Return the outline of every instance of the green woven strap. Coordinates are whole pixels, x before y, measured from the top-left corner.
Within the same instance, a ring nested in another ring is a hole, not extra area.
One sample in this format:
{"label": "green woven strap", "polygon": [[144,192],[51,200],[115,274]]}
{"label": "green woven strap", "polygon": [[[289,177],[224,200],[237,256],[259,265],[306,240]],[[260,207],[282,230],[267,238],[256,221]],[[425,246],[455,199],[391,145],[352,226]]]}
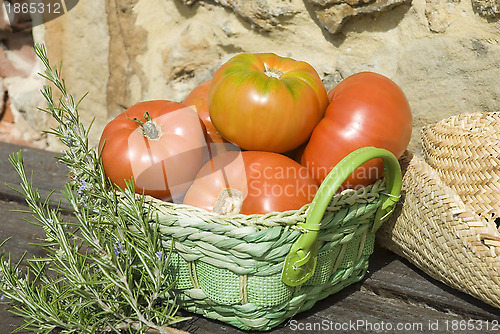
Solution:
{"label": "green woven strap", "polygon": [[340,161],[330,172],[321,185],[309,208],[305,223],[300,224],[306,231],[293,244],[286,258],[282,273],[282,281],[289,286],[297,286],[303,283],[313,275],[316,264],[317,246],[316,242],[323,215],[330,201],[344,181],[360,166],[370,160],[377,158],[381,158],[384,164],[386,188],[387,193],[382,194],[383,198],[374,220],[372,231],[375,232],[389,216],[394,208],[394,204],[398,201],[402,183],[401,169],[397,159],[389,150],[371,147],[364,147],[353,152]]}

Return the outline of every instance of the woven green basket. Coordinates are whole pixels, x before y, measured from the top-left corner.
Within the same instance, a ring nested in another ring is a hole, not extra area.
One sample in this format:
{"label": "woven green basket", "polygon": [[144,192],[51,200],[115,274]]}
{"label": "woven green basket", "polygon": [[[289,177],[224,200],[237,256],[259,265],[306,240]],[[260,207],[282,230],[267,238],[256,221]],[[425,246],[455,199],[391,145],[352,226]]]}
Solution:
{"label": "woven green basket", "polygon": [[[312,203],[299,210],[261,215],[247,215],[223,216],[190,206],[168,203],[150,199],[158,211],[158,221],[164,246],[173,249],[171,257],[171,281],[176,300],[183,309],[231,324],[242,329],[269,330],[299,312],[310,309],[316,302],[363,278],[368,266],[368,259],[373,251],[375,232],[391,213],[394,204],[398,199],[401,186],[401,173],[398,161],[394,155],[387,150],[365,147],[350,154],[332,170],[319,189]],[[354,170],[365,162],[376,158],[382,158],[385,169],[385,181],[380,180],[368,187],[356,190],[348,190],[336,195],[337,189]]]}

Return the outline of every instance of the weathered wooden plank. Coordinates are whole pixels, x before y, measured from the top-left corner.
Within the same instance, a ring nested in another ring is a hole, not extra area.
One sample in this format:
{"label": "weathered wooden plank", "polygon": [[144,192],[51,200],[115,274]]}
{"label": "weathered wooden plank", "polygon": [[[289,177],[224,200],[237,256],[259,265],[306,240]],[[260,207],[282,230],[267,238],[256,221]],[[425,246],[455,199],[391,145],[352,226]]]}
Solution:
{"label": "weathered wooden plank", "polygon": [[[450,313],[444,313],[435,309],[412,303],[407,303],[401,300],[383,297],[364,290],[362,283],[359,290],[355,287],[346,294],[330,297],[330,307],[314,312],[314,316],[321,319],[321,325],[331,332],[352,333],[370,333],[391,332],[395,333],[418,332],[431,333],[431,327],[437,322],[440,330],[446,332],[457,332],[456,330],[451,330],[451,324],[446,331],[446,323],[450,324],[454,321],[465,321],[469,319]],[[305,329],[310,320],[307,316],[300,319]]]}
{"label": "weathered wooden plank", "polygon": [[[457,314],[467,317],[482,319],[500,319],[500,310],[481,301],[471,296],[456,290],[434,279],[407,261],[390,252],[379,247],[372,260],[373,268],[364,283],[363,287],[382,296],[395,299],[407,300],[408,302],[422,304],[439,310],[443,312],[448,312]],[[385,260],[386,263],[380,262]]]}
{"label": "weathered wooden plank", "polygon": [[[469,333],[480,332],[473,330],[460,330],[460,325],[469,324],[474,325],[476,330],[481,324],[484,330],[480,333],[498,333],[490,327],[490,330],[486,330],[486,322],[476,322],[480,319],[464,317],[451,313],[445,313],[422,305],[414,304],[391,298],[386,298],[366,291],[362,288],[363,284],[359,283],[345,289],[341,292],[318,303],[309,311],[297,315],[282,325],[268,332],[273,334],[312,333],[421,333],[441,332],[446,333]],[[236,334],[247,333],[222,323],[206,319],[193,315],[192,320],[181,324],[180,328],[192,333],[218,334],[219,333]]]}
{"label": "weathered wooden plank", "polygon": [[[24,211],[28,209],[25,205],[11,201],[4,201],[0,200],[0,236],[0,243],[6,239],[10,238],[0,251],[5,251],[7,255],[10,253],[12,260],[16,262],[20,259],[26,251],[26,258],[37,256],[43,256],[44,252],[40,247],[32,245],[44,237],[44,233],[42,229],[27,222],[26,219],[33,221],[31,214],[27,213],[18,212],[19,210]],[[5,309],[11,307],[8,305],[0,305],[0,333],[9,333],[24,324],[24,320],[14,315]],[[25,330],[17,332],[21,334],[31,333]],[[22,262],[26,265],[26,260]]]}
{"label": "weathered wooden plank", "polygon": [[38,256],[43,256],[44,254],[40,247],[32,244],[39,242],[44,236],[44,232],[41,227],[33,225],[25,220],[36,222],[34,218],[30,212],[27,212],[28,207],[19,203],[8,201],[4,201],[0,200],[0,231],[0,242],[10,238],[3,247],[6,252],[11,254],[13,262],[19,260],[26,251],[27,257]]}
{"label": "weathered wooden plank", "polygon": [[60,192],[67,180],[67,171],[66,166],[58,162],[55,157],[57,153],[33,148],[29,148],[7,143],[0,142],[0,198],[10,200],[15,200],[20,202],[24,202],[24,198],[17,192],[9,188],[8,185],[16,189],[20,189],[20,178],[15,170],[8,160],[9,156],[22,150],[26,173],[29,177],[33,172],[33,183],[35,187],[39,189],[42,198],[46,198],[53,190],[56,190],[52,196],[50,201],[53,205],[57,205],[59,201],[65,200]]}
{"label": "weathered wooden plank", "polygon": [[[7,310],[11,306],[5,305],[0,305],[0,332],[5,334],[10,333],[22,326],[25,324],[23,319],[13,314]],[[23,334],[34,333],[26,330],[19,330],[15,333]]]}
{"label": "weathered wooden plank", "polygon": [[[393,253],[377,247],[370,261],[369,273],[363,281],[317,303],[314,308],[293,318],[298,322],[291,322],[275,329],[270,333],[309,333],[308,324],[322,323],[326,326],[356,322],[375,325],[382,322],[393,323],[419,323],[430,326],[429,321],[438,322],[440,332],[451,326],[453,322],[475,320],[492,321],[500,318],[500,311],[473,298],[436,281]],[[29,214],[13,213],[9,210],[25,210],[24,198],[12,190],[4,186],[5,183],[18,187],[19,178],[7,159],[9,154],[23,149],[26,171],[33,171],[34,184],[40,191],[43,198],[55,189],[62,189],[67,179],[65,166],[57,163],[55,153],[8,144],[0,143],[0,214],[3,218],[0,222],[0,240],[12,237],[4,248],[12,253],[13,258],[19,258],[25,250],[32,255],[42,255],[40,248],[29,245],[44,234],[41,230],[23,221],[31,218]],[[193,315],[193,320],[180,324],[180,328],[190,332],[215,333],[243,333],[237,329],[222,323]],[[0,310],[0,333],[10,332],[13,325],[19,326],[23,320],[9,315],[2,306]],[[57,190],[51,202],[55,205],[62,197]],[[351,333],[350,329],[338,332],[334,327],[332,332],[341,333]],[[369,328],[361,329],[354,332],[369,333]],[[470,333],[475,331],[463,331]]]}

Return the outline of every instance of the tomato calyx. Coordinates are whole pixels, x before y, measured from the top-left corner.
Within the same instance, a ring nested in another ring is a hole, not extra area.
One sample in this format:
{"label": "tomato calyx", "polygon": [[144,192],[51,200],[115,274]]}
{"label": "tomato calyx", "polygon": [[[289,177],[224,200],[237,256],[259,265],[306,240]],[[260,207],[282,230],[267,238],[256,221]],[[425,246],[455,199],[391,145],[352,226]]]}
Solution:
{"label": "tomato calyx", "polygon": [[264,64],[265,67],[264,70],[262,70],[264,74],[265,74],[269,77],[280,79],[281,77],[284,73],[276,68],[268,67],[267,64]]}
{"label": "tomato calyx", "polygon": [[243,199],[243,194],[240,190],[231,188],[226,188],[221,191],[217,199],[214,207],[212,211],[221,215],[232,215],[239,214],[241,210],[244,198]]}
{"label": "tomato calyx", "polygon": [[139,128],[141,133],[149,140],[159,140],[163,134],[161,130],[161,126],[152,120],[151,116],[147,111],[143,116],[146,121],[147,122],[144,122],[137,118],[130,119],[127,115],[127,118],[139,124]]}

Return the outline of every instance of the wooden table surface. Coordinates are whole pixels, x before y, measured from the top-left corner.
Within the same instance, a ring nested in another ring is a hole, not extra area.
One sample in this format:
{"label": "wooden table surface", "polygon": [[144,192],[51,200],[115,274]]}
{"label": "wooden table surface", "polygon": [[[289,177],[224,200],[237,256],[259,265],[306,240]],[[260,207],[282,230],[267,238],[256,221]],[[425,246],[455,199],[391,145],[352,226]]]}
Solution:
{"label": "wooden table surface", "polygon": [[[453,289],[431,278],[405,260],[377,245],[370,261],[369,271],[362,281],[347,288],[336,294],[318,302],[311,310],[298,315],[268,333],[453,333],[500,333],[500,310]],[[33,171],[34,183],[44,197],[55,189],[61,189],[66,181],[66,169],[54,159],[55,153],[0,142],[0,218],[0,240],[13,237],[4,247],[6,251],[11,253],[14,259],[19,258],[25,250],[32,255],[41,255],[38,248],[29,244],[43,236],[41,231],[23,220],[31,218],[30,214],[11,211],[26,209],[23,197],[4,184],[19,187],[19,178],[8,160],[8,155],[22,149],[27,173]],[[180,311],[180,315],[192,315],[191,320],[181,323],[178,328],[191,333],[246,333],[231,326]],[[24,320],[11,314],[6,310],[7,306],[0,306],[0,334],[9,333],[22,324]],[[57,191],[52,198],[55,204],[62,197]]]}

